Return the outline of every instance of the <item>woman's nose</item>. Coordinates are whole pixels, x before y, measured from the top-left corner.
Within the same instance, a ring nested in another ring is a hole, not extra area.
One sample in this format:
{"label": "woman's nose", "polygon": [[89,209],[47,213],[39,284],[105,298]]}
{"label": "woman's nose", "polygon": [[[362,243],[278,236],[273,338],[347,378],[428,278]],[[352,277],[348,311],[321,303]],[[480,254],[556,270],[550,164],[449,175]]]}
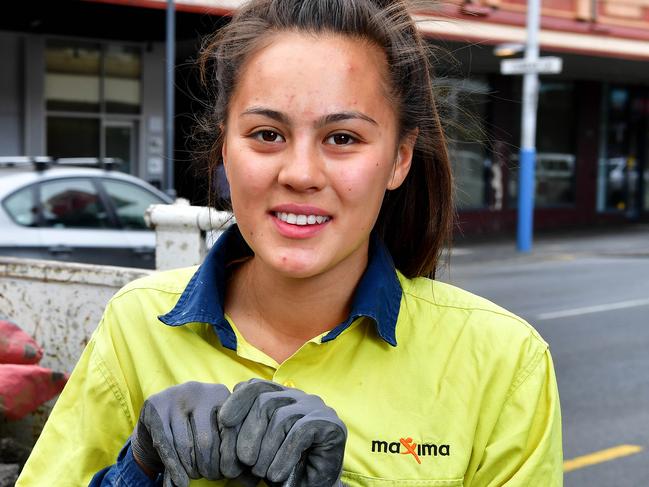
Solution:
{"label": "woman's nose", "polygon": [[304,142],[299,142],[294,144],[291,150],[285,152],[285,158],[283,159],[280,171],[278,175],[278,182],[282,185],[295,191],[316,191],[322,189],[326,183],[326,177],[323,157],[312,143]]}

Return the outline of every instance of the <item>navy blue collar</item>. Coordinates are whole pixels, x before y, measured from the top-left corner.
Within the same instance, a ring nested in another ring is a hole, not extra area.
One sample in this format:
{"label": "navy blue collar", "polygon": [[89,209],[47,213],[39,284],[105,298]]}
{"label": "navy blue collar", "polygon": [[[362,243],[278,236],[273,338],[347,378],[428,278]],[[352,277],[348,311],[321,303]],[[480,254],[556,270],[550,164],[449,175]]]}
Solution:
{"label": "navy blue collar", "polygon": [[[233,350],[237,348],[236,334],[224,316],[223,308],[228,264],[240,258],[252,255],[252,252],[242,237],[236,225],[232,225],[218,240],[210,251],[203,263],[192,277],[174,308],[169,312],[158,317],[160,321],[169,326],[180,326],[192,322],[208,323],[213,326],[223,346]],[[379,336],[392,346],[396,346],[396,324],[400,306],[402,291],[391,257],[386,246],[373,234],[370,243],[368,265],[356,289],[350,314],[346,320],[337,326],[322,338],[322,342],[333,340],[352,324],[356,318],[367,317],[374,321]]]}

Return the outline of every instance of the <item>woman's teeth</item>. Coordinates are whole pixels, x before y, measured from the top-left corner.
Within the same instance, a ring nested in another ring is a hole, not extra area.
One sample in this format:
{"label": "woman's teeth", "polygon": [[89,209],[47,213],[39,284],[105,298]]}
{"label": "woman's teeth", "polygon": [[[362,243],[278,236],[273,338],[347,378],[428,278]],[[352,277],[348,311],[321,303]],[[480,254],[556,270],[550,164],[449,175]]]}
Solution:
{"label": "woman's teeth", "polygon": [[287,223],[301,226],[306,225],[322,224],[330,220],[330,217],[326,216],[316,215],[310,215],[298,214],[279,212],[275,212],[275,216],[280,220]]}

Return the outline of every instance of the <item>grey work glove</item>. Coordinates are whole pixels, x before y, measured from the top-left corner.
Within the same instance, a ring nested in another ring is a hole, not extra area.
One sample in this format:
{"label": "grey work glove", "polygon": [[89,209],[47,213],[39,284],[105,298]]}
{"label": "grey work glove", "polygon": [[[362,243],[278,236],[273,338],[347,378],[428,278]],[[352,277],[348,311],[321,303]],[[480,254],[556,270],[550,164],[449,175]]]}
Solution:
{"label": "grey work glove", "polygon": [[234,477],[250,466],[252,474],[266,479],[269,483],[303,487],[330,487],[338,485],[342,468],[347,429],[334,410],[326,405],[320,397],[264,380],[254,379],[237,385],[219,411],[218,418],[222,441],[221,446],[221,468],[225,476]]}
{"label": "grey work glove", "polygon": [[217,480],[223,477],[220,468],[220,448],[221,444],[217,421],[218,410],[230,395],[229,391],[224,385],[193,382],[189,382],[170,387],[150,397],[144,402],[137,424],[131,437],[131,446],[133,454],[138,460],[153,472],[164,472],[164,487],[186,487],[191,479],[205,478],[211,480]]}

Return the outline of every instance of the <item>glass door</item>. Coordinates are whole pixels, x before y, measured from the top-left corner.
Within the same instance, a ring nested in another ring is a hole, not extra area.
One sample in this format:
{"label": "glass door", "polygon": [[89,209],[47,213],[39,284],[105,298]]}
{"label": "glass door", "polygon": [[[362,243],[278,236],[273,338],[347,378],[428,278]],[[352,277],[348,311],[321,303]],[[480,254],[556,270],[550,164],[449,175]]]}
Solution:
{"label": "glass door", "polygon": [[119,159],[122,161],[119,170],[126,173],[135,173],[136,149],[136,121],[106,121],[104,124],[104,130],[105,156]]}
{"label": "glass door", "polygon": [[649,163],[646,137],[648,136],[647,120],[649,116],[649,99],[646,91],[626,86],[611,86],[607,90],[603,106],[604,121],[602,129],[603,144],[599,170],[598,198],[600,211],[625,213],[631,219],[636,219],[643,210],[649,208],[647,187]]}
{"label": "glass door", "polygon": [[639,161],[639,171],[642,176],[639,181],[639,188],[640,200],[639,205],[645,213],[649,213],[649,89],[645,89],[643,94],[638,98],[637,105],[637,110],[640,114],[641,120],[639,127],[638,145],[640,154]]}

